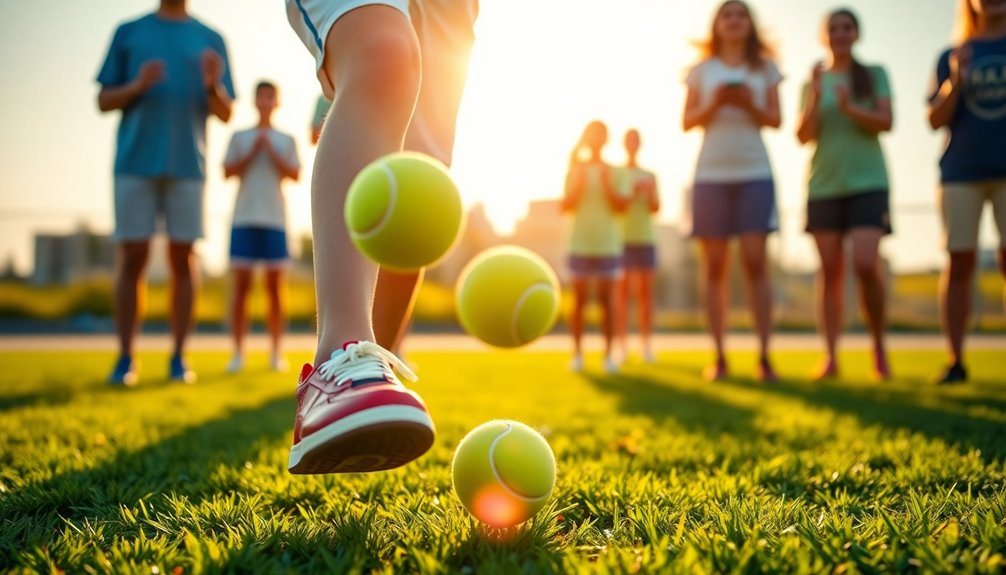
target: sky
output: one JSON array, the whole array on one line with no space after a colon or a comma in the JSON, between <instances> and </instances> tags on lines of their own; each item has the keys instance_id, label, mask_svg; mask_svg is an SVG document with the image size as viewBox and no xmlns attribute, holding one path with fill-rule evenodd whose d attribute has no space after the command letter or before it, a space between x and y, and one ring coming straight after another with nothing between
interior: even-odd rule
<instances>
[{"instance_id":1,"label":"sky","mask_svg":"<svg viewBox=\"0 0 1006 575\"><path fill-rule=\"evenodd\" d=\"M701 134L681 132L684 72L697 57L692 42L707 35L716 0L482 0L468 85L460 113L453 171L467 205L482 202L498 231L507 232L532 200L559 196L569 151L587 121L597 118L608 123L613 140L604 154L612 162L621 162L620 134L630 127L641 129L644 144L639 161L658 174L663 198L662 222L680 222L684 190L690 183ZM117 113L100 114L96 106L96 75L117 24L156 9L157 0L35 0L31 2L0 0L0 127L0 262L12 257L21 272L30 271L34 231L65 232L84 222L102 233L112 230L112 169ZM935 201L943 136L930 131L925 120L925 99L937 55L948 45L955 0L848 0L843 3L858 12L864 29L856 52L862 61L886 66L894 92L895 130L883 139L892 181L894 235L881 248L899 272L937 267L944 263ZM273 119L277 127L296 136L306 170L300 182L286 187L292 233L309 232L309 180L314 151L308 141L308 125L318 91L311 57L289 27L282 0L189 0L190 12L225 35L239 99L229 126L211 119L208 135L207 237L198 247L206 268L217 273L225 269L229 221L237 183L223 180L221 163L230 134L256 122L251 93L258 79L272 79L282 88L282 106ZM779 51L778 63L786 79L781 87L783 126L764 133L776 175L783 230L770 243L774 254L793 270L812 270L818 263L812 243L802 231L809 149L801 148L794 137L799 91L814 63L825 56L819 37L823 16L837 4L829 0L754 0L752 4L761 28ZM981 229L984 246L995 245L988 213ZM38 24L46 21L46 37L60 41L40 41Z\"/></svg>"}]
</instances>

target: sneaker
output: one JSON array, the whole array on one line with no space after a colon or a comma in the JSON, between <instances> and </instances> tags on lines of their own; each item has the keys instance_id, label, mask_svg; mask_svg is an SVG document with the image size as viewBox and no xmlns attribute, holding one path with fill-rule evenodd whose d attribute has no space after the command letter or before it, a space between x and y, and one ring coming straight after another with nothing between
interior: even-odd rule
<instances>
[{"instance_id":1,"label":"sneaker","mask_svg":"<svg viewBox=\"0 0 1006 575\"><path fill-rule=\"evenodd\" d=\"M288 468L292 474L344 473L379 471L401 466L423 455L434 443L435 428L423 401L416 393L406 389L397 378L396 371L411 382L417 378L396 356L373 342L348 342L316 369L305 363L299 378L297 393L298 404Z\"/></svg>"},{"instance_id":2,"label":"sneaker","mask_svg":"<svg viewBox=\"0 0 1006 575\"><path fill-rule=\"evenodd\" d=\"M962 384L967 382L968 378L967 370L961 362L955 362L946 368L945 371L938 375L933 381L934 385L947 385Z\"/></svg>"},{"instance_id":3,"label":"sneaker","mask_svg":"<svg viewBox=\"0 0 1006 575\"><path fill-rule=\"evenodd\" d=\"M285 358L280 354L273 354L270 361L270 365L271 369L275 372L282 373L289 371L289 364Z\"/></svg>"},{"instance_id":4,"label":"sneaker","mask_svg":"<svg viewBox=\"0 0 1006 575\"><path fill-rule=\"evenodd\" d=\"M197 378L195 372L190 369L181 355L173 355L170 361L169 368L169 380L175 382L190 384L195 383Z\"/></svg>"},{"instance_id":5,"label":"sneaker","mask_svg":"<svg viewBox=\"0 0 1006 575\"><path fill-rule=\"evenodd\" d=\"M244 367L244 363L243 356L239 354L233 355L231 360L227 367L227 373L232 374L236 374L241 372Z\"/></svg>"},{"instance_id":6,"label":"sneaker","mask_svg":"<svg viewBox=\"0 0 1006 575\"><path fill-rule=\"evenodd\" d=\"M136 385L138 378L136 367L136 363L132 360L131 356L125 355L120 355L107 382L111 385L120 385L130 387Z\"/></svg>"},{"instance_id":7,"label":"sneaker","mask_svg":"<svg viewBox=\"0 0 1006 575\"><path fill-rule=\"evenodd\" d=\"M584 364L582 356L579 355L575 355L572 360L570 366L570 370L575 373L579 373L582 372L584 368Z\"/></svg>"},{"instance_id":8,"label":"sneaker","mask_svg":"<svg viewBox=\"0 0 1006 575\"><path fill-rule=\"evenodd\" d=\"M724 358L719 358L712 364L706 367L703 372L703 379L708 383L723 381L729 378L729 370L727 362Z\"/></svg>"},{"instance_id":9,"label":"sneaker","mask_svg":"<svg viewBox=\"0 0 1006 575\"><path fill-rule=\"evenodd\" d=\"M836 379L839 377L839 370L837 362L832 358L826 359L826 360L812 377L812 380L816 383L821 383Z\"/></svg>"},{"instance_id":10,"label":"sneaker","mask_svg":"<svg viewBox=\"0 0 1006 575\"><path fill-rule=\"evenodd\" d=\"M605 373L609 375L613 375L618 373L620 368L619 363L609 356L604 358L604 367Z\"/></svg>"},{"instance_id":11,"label":"sneaker","mask_svg":"<svg viewBox=\"0 0 1006 575\"><path fill-rule=\"evenodd\" d=\"M643 355L644 363L648 364L652 364L656 363L656 359L655 355L651 349L648 347L644 349Z\"/></svg>"},{"instance_id":12,"label":"sneaker","mask_svg":"<svg viewBox=\"0 0 1006 575\"><path fill-rule=\"evenodd\" d=\"M762 357L759 361L757 369L757 377L758 381L769 384L778 382L778 377L770 361L767 357Z\"/></svg>"}]
</instances>

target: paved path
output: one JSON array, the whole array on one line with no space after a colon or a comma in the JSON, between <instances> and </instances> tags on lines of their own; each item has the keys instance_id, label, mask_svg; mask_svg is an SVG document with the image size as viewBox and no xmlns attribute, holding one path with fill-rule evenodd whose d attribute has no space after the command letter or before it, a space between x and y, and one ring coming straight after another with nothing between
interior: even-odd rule
<instances>
[{"instance_id":1,"label":"paved path","mask_svg":"<svg viewBox=\"0 0 1006 575\"><path fill-rule=\"evenodd\" d=\"M0 351L44 350L113 351L117 348L114 336L108 334L86 335L33 335L0 335ZM406 351L477 351L487 349L485 345L470 337L458 334L414 334L407 340ZM686 334L659 334L654 337L654 345L657 351L678 350L708 350L712 346L705 334L690 333ZM890 349L920 349L942 351L946 348L942 336L935 334L896 334L889 337ZM817 350L821 348L820 338L813 334L780 334L773 337L773 348L781 350ZM225 334L197 334L192 337L189 349L200 350L225 351L230 349L230 340ZM552 334L539 339L526 349L534 351L570 350L570 337L565 334ZM973 335L967 341L967 348L974 349L1006 350L1006 335ZM142 335L137 342L139 350L166 351L171 347L168 334ZM289 351L312 351L315 344L314 335L294 334L285 338L284 347ZM728 336L727 346L732 349L756 349L756 340L751 334L737 334ZM844 336L840 344L843 349L868 349L869 338L861 333ZM268 340L264 334L252 334L247 340L248 350L267 350ZM602 340L597 334L586 337L585 348L589 350L601 349ZM634 338L629 345L637 345Z\"/></svg>"}]
</instances>

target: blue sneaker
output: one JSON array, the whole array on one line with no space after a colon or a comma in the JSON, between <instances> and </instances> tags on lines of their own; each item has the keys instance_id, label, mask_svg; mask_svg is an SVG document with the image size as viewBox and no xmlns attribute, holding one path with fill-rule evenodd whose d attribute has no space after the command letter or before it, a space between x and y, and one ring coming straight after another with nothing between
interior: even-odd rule
<instances>
[{"instance_id":1,"label":"blue sneaker","mask_svg":"<svg viewBox=\"0 0 1006 575\"><path fill-rule=\"evenodd\" d=\"M188 366L181 355L173 355L170 361L169 368L169 379L174 382L190 384L195 383L196 379L196 374Z\"/></svg>"},{"instance_id":2,"label":"blue sneaker","mask_svg":"<svg viewBox=\"0 0 1006 575\"><path fill-rule=\"evenodd\" d=\"M136 385L138 377L135 363L129 355L120 355L115 365L113 370L108 379L108 384L113 385L132 386Z\"/></svg>"}]
</instances>

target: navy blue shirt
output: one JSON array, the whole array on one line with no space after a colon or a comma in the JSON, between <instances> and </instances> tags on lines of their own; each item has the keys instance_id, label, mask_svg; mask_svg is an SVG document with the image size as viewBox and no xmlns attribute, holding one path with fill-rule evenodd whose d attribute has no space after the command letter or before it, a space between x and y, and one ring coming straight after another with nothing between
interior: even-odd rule
<instances>
[{"instance_id":1,"label":"navy blue shirt","mask_svg":"<svg viewBox=\"0 0 1006 575\"><path fill-rule=\"evenodd\" d=\"M235 97L224 41L219 34L193 18L179 21L163 19L153 13L119 26L114 35L111 46L96 80L103 86L114 87L125 85L136 78L142 65L149 60L163 60L165 77L123 110L118 130L114 174L119 175L189 179L205 179L205 140L206 122L209 114L206 91L203 83L201 59L203 51L210 47L224 59L222 84L230 96Z\"/></svg>"},{"instance_id":2,"label":"navy blue shirt","mask_svg":"<svg viewBox=\"0 0 1006 575\"><path fill-rule=\"evenodd\" d=\"M963 83L960 102L949 126L949 134L947 146L941 160L941 180L948 183L973 182L1006 179L1006 38L970 41L973 53L970 69ZM936 72L936 91L950 77L949 59L951 51L947 50L939 59Z\"/></svg>"}]
</instances>

